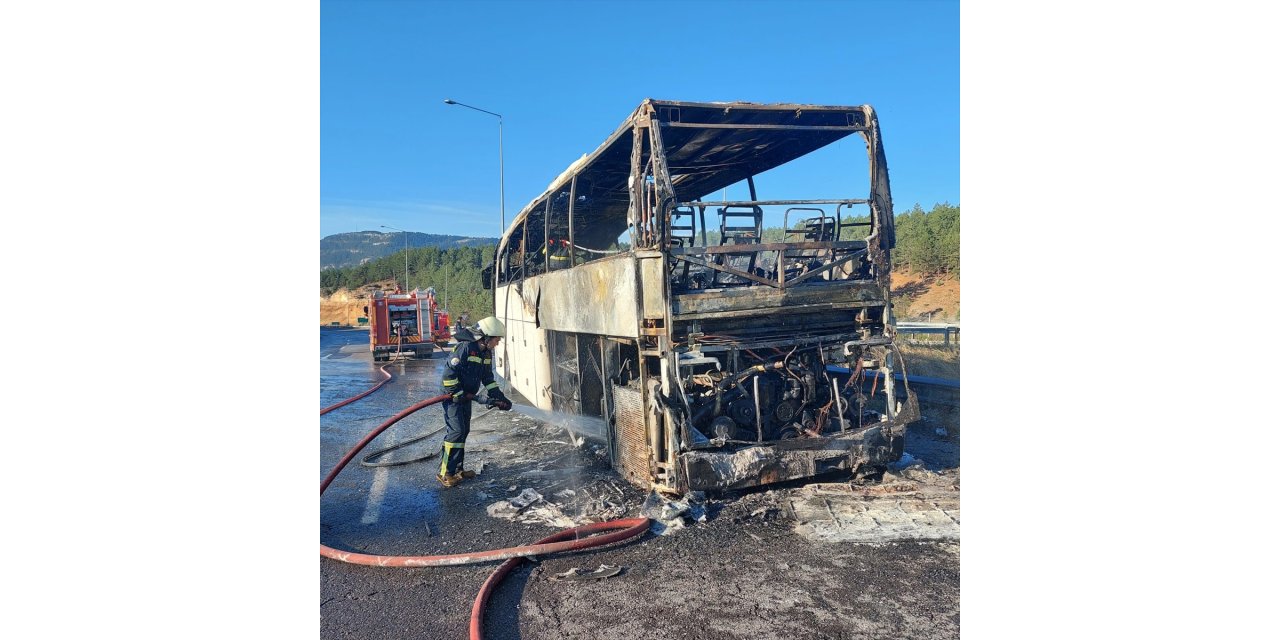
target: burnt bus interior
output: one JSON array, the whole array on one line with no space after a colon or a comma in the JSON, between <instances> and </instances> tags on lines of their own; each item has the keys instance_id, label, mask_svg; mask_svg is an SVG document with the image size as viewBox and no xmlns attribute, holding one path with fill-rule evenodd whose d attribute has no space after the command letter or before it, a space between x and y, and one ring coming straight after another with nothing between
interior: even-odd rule
<instances>
[{"instance_id":1,"label":"burnt bus interior","mask_svg":"<svg viewBox=\"0 0 1280 640\"><path fill-rule=\"evenodd\" d=\"M601 147L573 164L517 216L502 241L484 282L494 284L499 317L529 326L499 358L500 373L541 407L600 419L615 467L633 484L673 491L744 488L839 470L872 475L900 457L906 424L919 414L909 383L892 375L900 360L894 347L889 281L894 234L888 175L876 114L870 107L645 101ZM781 194L756 193L760 175L852 135L865 143L862 190L849 193ZM745 190L746 199L728 200L725 189ZM543 374L525 359L545 359Z\"/></svg>"}]
</instances>

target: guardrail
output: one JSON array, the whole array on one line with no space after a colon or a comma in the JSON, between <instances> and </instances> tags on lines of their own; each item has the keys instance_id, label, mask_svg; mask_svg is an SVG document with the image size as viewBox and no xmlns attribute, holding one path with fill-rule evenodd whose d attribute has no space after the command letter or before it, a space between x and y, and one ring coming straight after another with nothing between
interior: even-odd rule
<instances>
[{"instance_id":1,"label":"guardrail","mask_svg":"<svg viewBox=\"0 0 1280 640\"><path fill-rule=\"evenodd\" d=\"M960 398L960 384L958 380L954 380L914 375L909 375L908 379L911 387L916 392L920 402L936 405L958 407ZM838 385L842 386L850 372L848 368L829 364L826 369L829 373L834 374L838 381ZM882 374L878 370L864 371L865 379L863 384L871 384L873 379L880 378L880 384L883 385ZM902 372L894 372L893 376L896 382L900 384L904 381Z\"/></svg>"},{"instance_id":2,"label":"guardrail","mask_svg":"<svg viewBox=\"0 0 1280 640\"><path fill-rule=\"evenodd\" d=\"M949 347L953 334L957 342L959 341L960 325L947 323L922 323L904 322L896 324L896 331L899 335L908 334L941 334L944 336L943 343Z\"/></svg>"}]
</instances>

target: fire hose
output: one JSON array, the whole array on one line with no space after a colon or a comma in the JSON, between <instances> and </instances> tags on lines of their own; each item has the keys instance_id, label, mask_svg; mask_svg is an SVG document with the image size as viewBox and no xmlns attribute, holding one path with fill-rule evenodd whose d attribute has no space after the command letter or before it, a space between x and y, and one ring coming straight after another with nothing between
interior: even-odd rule
<instances>
[{"instance_id":1,"label":"fire hose","mask_svg":"<svg viewBox=\"0 0 1280 640\"><path fill-rule=\"evenodd\" d=\"M379 370L387 377L383 380L364 392L320 410L320 415L323 415L336 409L356 401L374 392L388 382L392 377L390 373L386 371L386 367L390 365L391 363L382 366Z\"/></svg>"},{"instance_id":2,"label":"fire hose","mask_svg":"<svg viewBox=\"0 0 1280 640\"><path fill-rule=\"evenodd\" d=\"M528 545L483 551L431 556L383 556L338 550L321 543L320 554L325 557L352 564L372 566L422 567L473 564L506 559L484 583L473 604L470 622L470 636L472 640L480 640L483 636L483 611L489 596L498 583L525 557L568 551L574 551L621 542L643 534L649 527L649 518L629 518L584 525L564 530ZM401 411L370 432L339 461L322 482L320 489L321 496L336 477L357 454L375 438L392 425L415 412L450 398L447 393L414 404ZM330 410L371 393L376 387L361 395L322 411ZM580 534L602 534L579 539ZM475 397L468 393L464 400L470 401Z\"/></svg>"},{"instance_id":3,"label":"fire hose","mask_svg":"<svg viewBox=\"0 0 1280 640\"><path fill-rule=\"evenodd\" d=\"M422 456L405 460L378 462L373 461L385 454L416 443L441 433L447 427L442 427L433 431L368 454L360 462L361 466L371 468L400 466L427 460L434 458L440 454L439 449ZM473 425L496 410L496 406L490 405L485 412L472 419Z\"/></svg>"}]
</instances>

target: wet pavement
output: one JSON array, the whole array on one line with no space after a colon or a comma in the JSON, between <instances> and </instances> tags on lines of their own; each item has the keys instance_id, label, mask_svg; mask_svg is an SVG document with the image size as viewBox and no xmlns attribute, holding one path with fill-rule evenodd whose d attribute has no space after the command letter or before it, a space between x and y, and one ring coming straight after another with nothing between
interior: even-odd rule
<instances>
[{"instance_id":1,"label":"wet pavement","mask_svg":"<svg viewBox=\"0 0 1280 640\"><path fill-rule=\"evenodd\" d=\"M707 498L703 522L685 518L683 527L600 550L539 558L514 570L494 594L485 618L489 638L592 638L621 632L633 637L764 638L953 638L959 635L959 498L958 442L933 436L930 428L910 435L907 449L923 462L892 476L882 485L852 486L846 481L786 485ZM454 489L443 490L434 479L440 459L372 469L358 463L368 453L442 428L441 408L433 406L411 415L382 434L339 475L320 501L320 540L329 547L386 555L427 555L476 551L526 544L560 529L565 521L582 522L640 515L647 494L621 481L591 439L576 448L563 427L535 418L537 412L475 412L466 465L484 472ZM473 597L497 564L415 569L357 566L320 557L321 638L464 638ZM438 395L444 356L389 364L393 379L371 395L321 417L320 478L363 436L408 405ZM365 330L321 330L321 408L358 394L384 378L370 358ZM439 450L439 435L380 457L380 463L419 457ZM615 577L567 582L555 576L571 570L592 571L603 563L622 567ZM519 497L531 490L541 497L525 507ZM895 514L876 530L880 512Z\"/></svg>"},{"instance_id":2,"label":"wet pavement","mask_svg":"<svg viewBox=\"0 0 1280 640\"><path fill-rule=\"evenodd\" d=\"M335 479L322 500L322 535L333 546L356 549L373 545L387 533L392 541L423 527L440 525L440 504L437 492L421 490L434 480L439 458L397 467L365 468L358 462L370 453L443 427L443 418L440 406L433 406L406 417L379 436ZM416 402L439 395L439 385L445 358L400 361L375 366L369 355L366 330L325 330L321 332L321 405L329 406L359 393L385 379L378 369L389 371L393 379L369 396L320 417L321 444L320 477L324 477L356 443L390 417ZM424 456L440 449L441 437L434 437L376 458L382 463Z\"/></svg>"}]
</instances>

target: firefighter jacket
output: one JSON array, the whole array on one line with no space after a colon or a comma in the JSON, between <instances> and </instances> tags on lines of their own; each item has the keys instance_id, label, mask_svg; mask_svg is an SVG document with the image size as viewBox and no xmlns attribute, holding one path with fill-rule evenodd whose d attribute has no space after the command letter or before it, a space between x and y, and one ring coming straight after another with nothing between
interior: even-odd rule
<instances>
[{"instance_id":1,"label":"firefighter jacket","mask_svg":"<svg viewBox=\"0 0 1280 640\"><path fill-rule=\"evenodd\" d=\"M557 270L570 267L570 259L569 244L567 240L553 238L547 243L550 247L550 270ZM541 252L546 255L549 247L545 244Z\"/></svg>"},{"instance_id":2,"label":"firefighter jacket","mask_svg":"<svg viewBox=\"0 0 1280 640\"><path fill-rule=\"evenodd\" d=\"M506 399L494 378L491 352L483 350L480 344L481 338L477 337L468 329L458 330L456 337L458 343L448 361L442 383L443 393L451 395L455 400L467 393L475 395L483 388L491 399Z\"/></svg>"}]
</instances>

